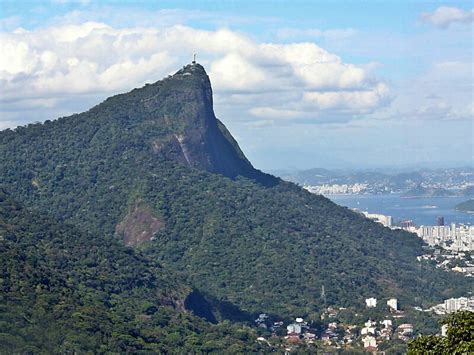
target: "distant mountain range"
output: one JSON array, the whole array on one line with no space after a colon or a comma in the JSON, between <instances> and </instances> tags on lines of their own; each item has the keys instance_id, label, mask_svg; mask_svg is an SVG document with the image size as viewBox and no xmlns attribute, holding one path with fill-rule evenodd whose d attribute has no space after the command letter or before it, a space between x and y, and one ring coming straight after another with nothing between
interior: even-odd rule
<instances>
[{"instance_id":1,"label":"distant mountain range","mask_svg":"<svg viewBox=\"0 0 474 355\"><path fill-rule=\"evenodd\" d=\"M425 188L421 186L417 186L417 187L411 189L402 194L403 197L448 197L457 195L453 192L442 188Z\"/></svg>"},{"instance_id":2,"label":"distant mountain range","mask_svg":"<svg viewBox=\"0 0 474 355\"><path fill-rule=\"evenodd\" d=\"M413 234L388 229L326 199L309 193L300 187L255 169L245 157L227 129L214 115L210 81L203 67L196 64L186 66L171 77L111 98L81 114L0 132L0 186L3 190L0 234L4 240L1 266L11 270L3 276L1 307L9 313L3 313L3 338L14 339L2 349L13 350L20 343L22 351L81 352L102 348L105 352L168 351L173 344L184 352L222 351L232 345L242 352L262 351L254 341L255 333L241 325L222 336L223 329L210 323L226 319L246 322L262 311L280 319L302 315L316 320L327 305L360 306L369 295L382 299L396 297L406 305L425 305L453 296L465 295L473 283L456 274L449 274L429 264L420 264L415 257L423 253L423 242ZM86 341L94 334L96 343Z\"/></svg>"},{"instance_id":3,"label":"distant mountain range","mask_svg":"<svg viewBox=\"0 0 474 355\"><path fill-rule=\"evenodd\" d=\"M316 168L299 171L281 171L277 174L285 180L308 186L335 185L344 185L362 184L366 186L360 193L372 193L379 194L395 192L411 197L456 196L474 196L474 169L470 168L456 168L430 170L426 169L412 172L389 173L378 171L360 171L332 170Z\"/></svg>"}]
</instances>

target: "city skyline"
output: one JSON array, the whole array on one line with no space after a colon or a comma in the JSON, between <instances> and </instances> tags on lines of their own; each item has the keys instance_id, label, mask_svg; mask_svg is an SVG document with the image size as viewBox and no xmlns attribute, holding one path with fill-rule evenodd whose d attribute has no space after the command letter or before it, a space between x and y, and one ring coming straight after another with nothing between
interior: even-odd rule
<instances>
[{"instance_id":1,"label":"city skyline","mask_svg":"<svg viewBox=\"0 0 474 355\"><path fill-rule=\"evenodd\" d=\"M211 79L215 96L215 111L237 139L242 149L256 167L263 169L275 169L325 167L334 168L364 168L390 166L436 166L473 165L473 58L472 32L473 12L471 2L416 2L340 1L333 3L298 1L292 6L284 2L196 2L155 2L73 1L2 1L0 19L2 56L0 63L1 95L0 100L0 130L84 111L108 97L158 80L192 61L192 54L197 52L197 61L204 65Z\"/></svg>"}]
</instances>

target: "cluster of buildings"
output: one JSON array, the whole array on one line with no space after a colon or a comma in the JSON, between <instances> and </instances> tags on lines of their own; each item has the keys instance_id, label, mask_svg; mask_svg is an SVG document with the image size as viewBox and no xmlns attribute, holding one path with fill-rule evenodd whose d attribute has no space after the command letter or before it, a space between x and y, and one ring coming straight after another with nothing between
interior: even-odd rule
<instances>
[{"instance_id":1,"label":"cluster of buildings","mask_svg":"<svg viewBox=\"0 0 474 355\"><path fill-rule=\"evenodd\" d=\"M360 335L363 346L367 351L376 351L379 343L383 341L394 339L398 339L407 342L413 335L414 330L412 324L406 322L395 327L394 321L390 318L396 319L405 317L403 312L399 308L398 300L395 298L389 298L386 302L391 317L378 321L370 319L365 323L363 328L360 329ZM377 307L377 299L373 297L365 299L366 307L369 308L373 308Z\"/></svg>"},{"instance_id":2,"label":"cluster of buildings","mask_svg":"<svg viewBox=\"0 0 474 355\"><path fill-rule=\"evenodd\" d=\"M400 222L398 226L393 225L392 217L387 215L379 214L373 214L366 212L362 212L355 209L353 210L372 220L392 229L403 229L409 232L414 233L431 247L440 247L433 250L428 254L417 257L419 261L425 260L436 262L437 267L448 271L452 271L462 273L467 276L474 277L474 263L469 256L474 250L474 226L470 225L458 224L444 225L444 216L438 216L436 226L417 226L410 220Z\"/></svg>"},{"instance_id":3,"label":"cluster of buildings","mask_svg":"<svg viewBox=\"0 0 474 355\"><path fill-rule=\"evenodd\" d=\"M321 314L321 320L328 319L325 326L321 328L321 323L316 322L310 324L300 317L298 317L292 322L286 325L286 330L283 322L270 322L269 317L265 314L260 314L255 322L258 326L272 331L272 338L266 339L262 337L257 340L269 343L274 339L284 339L288 351L291 351L292 347L303 345L308 345L317 343L332 348L363 348L368 351L376 351L380 343L385 341L398 339L406 342L412 338L414 333L413 325L409 323L400 324L400 319L405 317L404 312L400 311L397 298L390 298L386 302L388 313L380 320L369 319L363 324L348 324L338 322L338 316L339 312L352 312L346 308L337 308L329 307ZM366 308L373 308L377 307L377 299L373 297L365 299Z\"/></svg>"},{"instance_id":4,"label":"cluster of buildings","mask_svg":"<svg viewBox=\"0 0 474 355\"><path fill-rule=\"evenodd\" d=\"M378 322L369 319L361 330L362 340L364 348L368 351L376 351L378 344L382 341L393 339L399 339L406 342L412 337L413 333L413 325L409 323L401 324L394 329L392 320L388 319Z\"/></svg>"},{"instance_id":5,"label":"cluster of buildings","mask_svg":"<svg viewBox=\"0 0 474 355\"><path fill-rule=\"evenodd\" d=\"M406 323L395 326L393 319L384 319L380 321L369 319L363 325L349 325L339 324L335 321L328 324L326 329L321 333L320 338L323 343L328 346L343 347L362 347L368 351L376 351L380 343L389 340L398 339L407 342L413 335L414 330L412 324Z\"/></svg>"},{"instance_id":6,"label":"cluster of buildings","mask_svg":"<svg viewBox=\"0 0 474 355\"><path fill-rule=\"evenodd\" d=\"M295 321L287 326L287 334L285 338L288 342L295 343L302 341L302 340L308 344L313 344L317 337L315 330L310 329L309 325L305 322L303 318L297 317Z\"/></svg>"},{"instance_id":7,"label":"cluster of buildings","mask_svg":"<svg viewBox=\"0 0 474 355\"><path fill-rule=\"evenodd\" d=\"M353 209L357 212L372 220L392 229L401 228L415 234L426 242L429 246L439 246L445 249L460 252L464 251L465 252L474 251L474 226L472 225L457 224L453 223L450 225L444 225L444 217L440 216L438 217L436 226L417 226L410 220L401 222L399 227L394 226L392 216L387 215L370 213Z\"/></svg>"},{"instance_id":8,"label":"cluster of buildings","mask_svg":"<svg viewBox=\"0 0 474 355\"><path fill-rule=\"evenodd\" d=\"M305 189L312 193L325 195L336 194L358 194L362 193L367 189L368 185L364 183L356 183L354 184L326 184L314 186L304 186Z\"/></svg>"},{"instance_id":9,"label":"cluster of buildings","mask_svg":"<svg viewBox=\"0 0 474 355\"><path fill-rule=\"evenodd\" d=\"M295 319L295 321L287 325L286 330L286 334L284 338L288 343L295 344L299 343L304 342L308 344L313 344L316 339L317 339L316 330L311 328L307 322L303 318L299 317ZM278 331L281 335L281 331L284 330L283 326L284 322L280 321L274 322L269 322L268 316L265 314L260 314L258 318L255 321L256 325L261 328L269 329L275 337ZM265 341L265 339L261 339L261 341Z\"/></svg>"},{"instance_id":10,"label":"cluster of buildings","mask_svg":"<svg viewBox=\"0 0 474 355\"><path fill-rule=\"evenodd\" d=\"M389 308L390 312L391 311L397 312L399 309L398 304L398 300L395 298L390 298L386 303ZM369 298L365 299L366 307L369 308L375 308L377 305L377 299L372 297L373 298Z\"/></svg>"},{"instance_id":11,"label":"cluster of buildings","mask_svg":"<svg viewBox=\"0 0 474 355\"><path fill-rule=\"evenodd\" d=\"M415 233L427 243L431 246L440 246L444 249L456 251L474 251L474 226L470 226L461 224L457 225L453 223L449 226L442 225L432 226L419 226L421 227L411 226L405 229L409 231Z\"/></svg>"},{"instance_id":12,"label":"cluster of buildings","mask_svg":"<svg viewBox=\"0 0 474 355\"><path fill-rule=\"evenodd\" d=\"M418 261L430 261L436 263L436 267L448 271L458 272L468 277L474 277L474 262L470 256L470 252L459 252L450 250L446 250L434 249L430 253L419 256L417 256Z\"/></svg>"},{"instance_id":13,"label":"cluster of buildings","mask_svg":"<svg viewBox=\"0 0 474 355\"><path fill-rule=\"evenodd\" d=\"M379 223L380 223L386 227L392 227L392 216L385 215L381 214L374 214L363 211L359 213L363 214L366 218L367 218Z\"/></svg>"},{"instance_id":14,"label":"cluster of buildings","mask_svg":"<svg viewBox=\"0 0 474 355\"><path fill-rule=\"evenodd\" d=\"M442 315L456 312L465 310L466 311L474 312L474 296L469 298L465 297L455 298L451 298L446 300L442 303L432 307L427 311L432 311L437 314Z\"/></svg>"}]
</instances>

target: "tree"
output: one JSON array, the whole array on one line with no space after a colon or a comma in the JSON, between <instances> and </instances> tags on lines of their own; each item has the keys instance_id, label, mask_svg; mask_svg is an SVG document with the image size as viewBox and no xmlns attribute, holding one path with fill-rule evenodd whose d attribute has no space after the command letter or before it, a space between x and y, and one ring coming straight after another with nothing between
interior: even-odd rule
<instances>
[{"instance_id":1,"label":"tree","mask_svg":"<svg viewBox=\"0 0 474 355\"><path fill-rule=\"evenodd\" d=\"M474 353L474 313L469 311L461 311L451 315L441 322L447 325L447 333L445 337L434 336L432 335L419 337L411 341L408 345L408 353L411 354L432 353L441 354L470 354Z\"/></svg>"}]
</instances>

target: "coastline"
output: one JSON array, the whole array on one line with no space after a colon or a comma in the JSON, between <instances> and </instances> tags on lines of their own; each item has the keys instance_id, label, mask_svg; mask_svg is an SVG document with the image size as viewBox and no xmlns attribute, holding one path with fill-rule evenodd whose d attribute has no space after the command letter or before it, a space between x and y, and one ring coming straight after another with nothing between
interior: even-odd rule
<instances>
[{"instance_id":1,"label":"coastline","mask_svg":"<svg viewBox=\"0 0 474 355\"><path fill-rule=\"evenodd\" d=\"M458 203L463 202L464 197L455 196L445 197L428 197L406 198L395 192L390 194L332 194L323 196L338 204L350 208L371 213L387 215L398 221L411 220L418 225L436 225L438 216L444 216L446 223L470 224L474 224L474 214L456 210L455 207Z\"/></svg>"}]
</instances>

